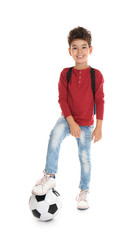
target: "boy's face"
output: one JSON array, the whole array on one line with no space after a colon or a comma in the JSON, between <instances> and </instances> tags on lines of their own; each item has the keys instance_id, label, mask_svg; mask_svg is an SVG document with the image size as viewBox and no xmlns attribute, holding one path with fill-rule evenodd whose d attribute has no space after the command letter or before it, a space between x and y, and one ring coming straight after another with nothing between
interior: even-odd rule
<instances>
[{"instance_id":1,"label":"boy's face","mask_svg":"<svg viewBox=\"0 0 138 240\"><path fill-rule=\"evenodd\" d=\"M69 53L73 58L75 61L75 63L83 63L87 62L89 54L93 53L92 52L92 45L90 48L87 41L80 39L76 39L74 40L73 40L69 49Z\"/></svg>"}]
</instances>

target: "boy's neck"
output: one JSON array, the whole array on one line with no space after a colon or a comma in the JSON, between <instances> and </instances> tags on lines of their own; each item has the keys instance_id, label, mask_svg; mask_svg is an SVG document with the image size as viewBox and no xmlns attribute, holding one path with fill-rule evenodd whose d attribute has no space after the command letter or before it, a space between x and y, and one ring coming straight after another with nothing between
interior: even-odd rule
<instances>
[{"instance_id":1,"label":"boy's neck","mask_svg":"<svg viewBox=\"0 0 138 240\"><path fill-rule=\"evenodd\" d=\"M75 64L74 68L78 70L82 70L88 68L89 67L88 63L75 63Z\"/></svg>"}]
</instances>

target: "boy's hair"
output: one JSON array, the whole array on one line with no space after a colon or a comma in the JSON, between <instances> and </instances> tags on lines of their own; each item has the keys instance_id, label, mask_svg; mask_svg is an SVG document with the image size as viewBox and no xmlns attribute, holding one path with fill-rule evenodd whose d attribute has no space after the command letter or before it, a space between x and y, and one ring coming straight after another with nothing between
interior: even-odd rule
<instances>
[{"instance_id":1,"label":"boy's hair","mask_svg":"<svg viewBox=\"0 0 138 240\"><path fill-rule=\"evenodd\" d=\"M82 39L88 42L89 47L91 47L91 43L92 39L91 32L86 29L82 27L77 26L79 27L73 29L69 32L68 39L68 43L70 48L71 46L71 44L73 40L78 39Z\"/></svg>"}]
</instances>

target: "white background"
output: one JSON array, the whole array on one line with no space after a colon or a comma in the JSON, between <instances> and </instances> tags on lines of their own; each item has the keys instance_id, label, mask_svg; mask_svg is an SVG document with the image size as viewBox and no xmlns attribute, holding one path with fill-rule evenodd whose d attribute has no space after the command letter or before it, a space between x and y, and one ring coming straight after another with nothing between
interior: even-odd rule
<instances>
[{"instance_id":1,"label":"white background","mask_svg":"<svg viewBox=\"0 0 138 240\"><path fill-rule=\"evenodd\" d=\"M137 151L138 117L137 111L138 107L137 90L138 72L137 68L138 58L138 44L137 21L138 23L136 0L99 1L86 0L66 1L61 0L55 1L18 0L8 1L0 1L0 195L0 207L1 231L2 239L51 239L80 239L107 240L138 239L138 156ZM105 81L104 89L105 93L105 111L103 129L103 139L99 142L92 145L92 177L89 197L91 206L89 210L81 212L77 210L75 198L79 191L78 187L80 171L76 140L71 136L64 140L61 147L59 162L59 169L57 177L57 189L61 195L63 203L63 207L60 213L53 221L45 223L34 219L29 209L28 202L35 181L42 177L42 171L44 167L49 136L51 130L61 113L58 103L58 82L60 73L64 67L74 66L73 59L69 56L68 51L67 35L70 30L80 25L91 31L92 35L93 54L89 59L89 65L102 71Z\"/></svg>"}]
</instances>

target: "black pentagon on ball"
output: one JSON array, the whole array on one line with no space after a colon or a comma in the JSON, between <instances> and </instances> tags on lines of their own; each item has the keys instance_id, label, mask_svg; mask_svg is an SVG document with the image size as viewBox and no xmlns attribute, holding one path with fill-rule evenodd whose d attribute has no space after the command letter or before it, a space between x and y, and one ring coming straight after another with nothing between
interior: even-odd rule
<instances>
[{"instance_id":1,"label":"black pentagon on ball","mask_svg":"<svg viewBox=\"0 0 138 240\"><path fill-rule=\"evenodd\" d=\"M40 217L41 214L35 209L33 210L32 211L33 215L37 218L41 218Z\"/></svg>"},{"instance_id":2,"label":"black pentagon on ball","mask_svg":"<svg viewBox=\"0 0 138 240\"><path fill-rule=\"evenodd\" d=\"M40 195L42 196L36 195L35 197L38 203L39 202L40 202L44 200L46 195L47 194L43 195Z\"/></svg>"},{"instance_id":3,"label":"black pentagon on ball","mask_svg":"<svg viewBox=\"0 0 138 240\"><path fill-rule=\"evenodd\" d=\"M55 204L53 204L49 206L49 208L48 212L52 214L54 214L58 209L57 205Z\"/></svg>"}]
</instances>

